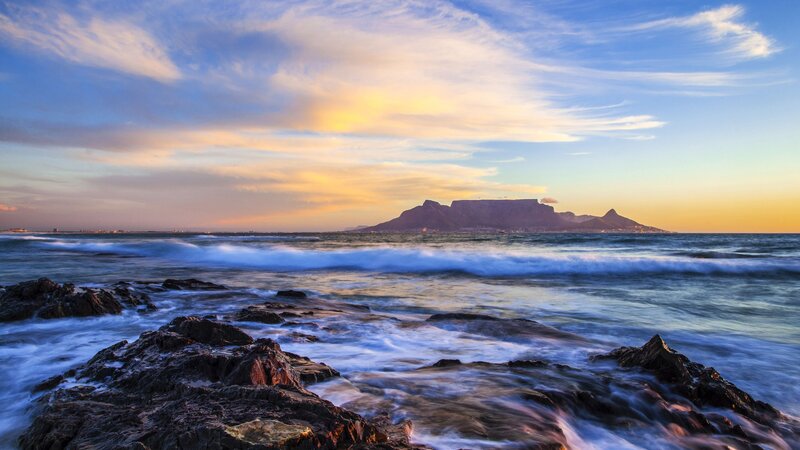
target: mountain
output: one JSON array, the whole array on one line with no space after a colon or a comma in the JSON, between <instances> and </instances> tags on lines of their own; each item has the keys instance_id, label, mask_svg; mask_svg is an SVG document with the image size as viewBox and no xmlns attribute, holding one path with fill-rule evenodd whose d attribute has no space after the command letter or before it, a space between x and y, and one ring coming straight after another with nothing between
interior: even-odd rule
<instances>
[{"instance_id":1,"label":"mountain","mask_svg":"<svg viewBox=\"0 0 800 450\"><path fill-rule=\"evenodd\" d=\"M551 232L664 232L664 230L644 225L622 216L612 209L603 216L577 215L571 212L556 212L552 206L540 203L535 199L520 199L516 200L457 200L447 206L428 199L421 205L402 212L399 217L374 226L361 228L358 232L409 232L432 231L528 231Z\"/></svg>"}]
</instances>

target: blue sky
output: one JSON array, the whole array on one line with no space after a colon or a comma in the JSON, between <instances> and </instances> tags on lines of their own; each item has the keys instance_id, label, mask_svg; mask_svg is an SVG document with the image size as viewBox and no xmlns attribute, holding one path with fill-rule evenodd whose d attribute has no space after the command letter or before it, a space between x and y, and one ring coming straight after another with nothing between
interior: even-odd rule
<instances>
[{"instance_id":1,"label":"blue sky","mask_svg":"<svg viewBox=\"0 0 800 450\"><path fill-rule=\"evenodd\" d=\"M644 223L679 231L800 231L800 153L797 30L798 2L518 1L467 1L463 2L367 1L226 2L164 1L0 2L0 227L237 230L332 230L385 220L429 197L444 202L466 198L552 198L558 210L600 214L611 207Z\"/></svg>"}]
</instances>

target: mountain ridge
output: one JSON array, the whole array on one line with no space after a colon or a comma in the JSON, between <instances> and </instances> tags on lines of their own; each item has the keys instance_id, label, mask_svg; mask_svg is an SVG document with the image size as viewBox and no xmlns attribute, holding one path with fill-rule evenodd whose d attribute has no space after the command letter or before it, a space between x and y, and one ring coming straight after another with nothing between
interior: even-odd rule
<instances>
[{"instance_id":1,"label":"mountain ridge","mask_svg":"<svg viewBox=\"0 0 800 450\"><path fill-rule=\"evenodd\" d=\"M612 207L604 216L578 215L571 212L556 212L552 206L541 203L536 199L502 199L500 200L455 200L448 206L432 200L426 200L420 205L404 211L397 217L388 221L355 230L361 232L428 232L437 231L448 232L473 231L566 232L617 232L640 233L661 233L666 231L655 227L644 225L621 215Z\"/></svg>"}]
</instances>

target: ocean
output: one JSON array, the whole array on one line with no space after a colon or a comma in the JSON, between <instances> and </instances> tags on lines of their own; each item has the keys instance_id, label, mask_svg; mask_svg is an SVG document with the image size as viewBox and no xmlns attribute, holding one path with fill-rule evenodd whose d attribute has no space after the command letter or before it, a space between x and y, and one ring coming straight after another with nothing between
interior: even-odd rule
<instances>
[{"instance_id":1,"label":"ocean","mask_svg":"<svg viewBox=\"0 0 800 450\"><path fill-rule=\"evenodd\" d=\"M269 234L6 234L0 235L0 286L43 277L84 286L103 287L119 281L162 281L167 278L195 278L229 286L226 292L163 291L150 294L159 309L145 314L128 310L117 316L47 320L35 319L0 324L0 447L10 447L30 423L35 397L31 390L38 382L84 363L98 351L123 339L132 340L180 315L223 316L246 306L271 299L278 289L299 289L322 299L368 306L373 313L368 319L346 322L333 318L312 332L319 342L295 342L286 327L247 323L241 327L254 336L275 338L284 349L328 364L340 371L343 377L309 387L320 396L363 415L386 410L395 418L410 418L414 423L413 441L439 448L496 448L518 444L526 432L510 426L499 438L486 424L518 417L534 417L537 411L503 395L523 381L490 368L437 373L416 370L444 359L498 363L535 357L588 371L600 370L591 357L623 345L640 346L655 334L694 361L716 368L724 377L752 395L795 417L800 415L800 235L712 234L369 234L345 233ZM639 429L612 426L583 417L562 417L560 425L575 448L675 448L675 441L656 423L645 422ZM425 323L427 316L445 312L469 312L501 318L527 318L583 338L567 342L550 337Z\"/></svg>"}]
</instances>

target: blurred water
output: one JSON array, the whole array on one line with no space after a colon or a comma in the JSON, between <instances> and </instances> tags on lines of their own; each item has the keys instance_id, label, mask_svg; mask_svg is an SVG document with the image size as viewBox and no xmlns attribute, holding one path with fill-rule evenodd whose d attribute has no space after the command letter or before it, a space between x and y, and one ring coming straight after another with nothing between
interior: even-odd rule
<instances>
[{"instance_id":1,"label":"blurred water","mask_svg":"<svg viewBox=\"0 0 800 450\"><path fill-rule=\"evenodd\" d=\"M791 414L800 414L800 238L795 235L583 235L557 234L513 235L370 235L354 234L240 235L143 234L139 235L0 235L0 285L46 276L60 282L101 285L123 280L155 280L192 277L224 284L235 289L226 295L168 292L153 295L160 310L146 315L127 311L122 316L44 321L38 319L0 325L0 362L5 376L0 379L0 447L9 446L28 423L32 385L86 361L97 351L122 339L134 339L141 331L157 328L179 314L223 314L270 297L275 290L290 288L311 291L323 298L367 305L388 319L342 324L332 320L319 343L297 343L285 338L287 330L247 324L249 334L278 338L287 349L328 363L342 372L345 378L313 388L336 403L356 402L361 394L348 387L348 383L381 386L393 383L391 373L417 368L444 358L497 362L523 358L555 359L578 367L587 366L587 355L622 345L640 345L656 332L693 360L716 367L724 376L752 394ZM420 321L435 312L466 310L504 317L528 318L590 338L582 345L499 336L483 336L435 326L407 327L408 321ZM637 446L636 441L583 423L565 423L564 429L575 434L574 439L603 447ZM468 444L459 434L434 433L422 426L416 438L445 447ZM396 398L399 412L422 401Z\"/></svg>"}]
</instances>

